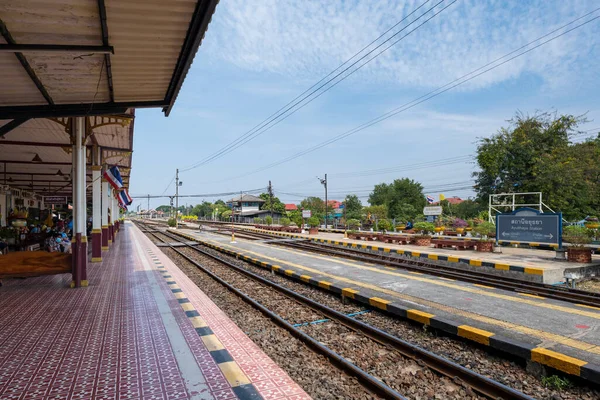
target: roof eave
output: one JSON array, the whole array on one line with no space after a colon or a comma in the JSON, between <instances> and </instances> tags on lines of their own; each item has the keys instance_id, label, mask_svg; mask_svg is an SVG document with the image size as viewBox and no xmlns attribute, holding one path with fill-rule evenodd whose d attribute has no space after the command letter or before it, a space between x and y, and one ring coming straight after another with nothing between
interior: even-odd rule
<instances>
[{"instance_id":1,"label":"roof eave","mask_svg":"<svg viewBox=\"0 0 600 400\"><path fill-rule=\"evenodd\" d=\"M168 88L165 99L168 105L163 108L163 113L168 117L178 96L180 90L204 37L212 18L219 0L198 0L188 31L187 35L178 59L175 70Z\"/></svg>"}]
</instances>

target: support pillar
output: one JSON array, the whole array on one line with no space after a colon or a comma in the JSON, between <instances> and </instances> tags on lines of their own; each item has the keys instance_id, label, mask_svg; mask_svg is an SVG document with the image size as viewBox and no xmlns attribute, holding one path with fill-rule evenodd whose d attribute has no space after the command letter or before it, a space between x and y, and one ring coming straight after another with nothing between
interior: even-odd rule
<instances>
[{"instance_id":1,"label":"support pillar","mask_svg":"<svg viewBox=\"0 0 600 400\"><path fill-rule=\"evenodd\" d=\"M102 177L101 190L101 203L102 235L101 250L109 250L109 241L108 243L109 236L108 201L110 196L108 182Z\"/></svg>"},{"instance_id":2,"label":"support pillar","mask_svg":"<svg viewBox=\"0 0 600 400\"><path fill-rule=\"evenodd\" d=\"M84 141L86 125L85 122L85 117L77 117L72 119L73 127L72 131L73 137L73 172L72 176L73 196L73 229L72 252L73 265L72 274L73 277L71 287L84 287L88 285L87 276L87 244L86 221L86 149Z\"/></svg>"},{"instance_id":3,"label":"support pillar","mask_svg":"<svg viewBox=\"0 0 600 400\"><path fill-rule=\"evenodd\" d=\"M114 235L113 237L114 232L113 227L113 199L114 201L113 192L114 190L111 186L109 189L109 194L107 199L108 215L108 240L109 246L113 243Z\"/></svg>"},{"instance_id":4,"label":"support pillar","mask_svg":"<svg viewBox=\"0 0 600 400\"><path fill-rule=\"evenodd\" d=\"M94 155L96 158L94 165L92 167L92 201L93 205L92 228L92 262L102 262L102 209L101 188L102 184L101 177L101 167L99 164L99 151L94 147Z\"/></svg>"}]
</instances>

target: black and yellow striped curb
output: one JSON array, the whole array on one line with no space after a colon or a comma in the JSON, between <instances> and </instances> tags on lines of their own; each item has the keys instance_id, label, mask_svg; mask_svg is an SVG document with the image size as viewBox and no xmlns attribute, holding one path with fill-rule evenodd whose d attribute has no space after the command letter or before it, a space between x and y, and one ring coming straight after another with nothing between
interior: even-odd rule
<instances>
[{"instance_id":1,"label":"black and yellow striped curb","mask_svg":"<svg viewBox=\"0 0 600 400\"><path fill-rule=\"evenodd\" d=\"M165 280L169 288L180 305L189 321L190 321L217 365L230 385L237 398L241 400L262 399L262 397L252 383L250 379L242 370L222 343L202 318L173 278L151 249L146 249L151 258L156 268Z\"/></svg>"},{"instance_id":2,"label":"black and yellow striped curb","mask_svg":"<svg viewBox=\"0 0 600 400\"><path fill-rule=\"evenodd\" d=\"M414 321L444 332L453 336L457 336L526 360L530 360L566 373L577 376L600 385L600 366L551 350L516 340L468 325L459 323L430 313L415 309L410 309L394 302L392 298L384 295L380 297L366 296L358 289L353 287L347 287L325 280L321 280L312 276L298 272L292 268L286 268L257 259L246 255L241 252L234 251L203 241L198 238L180 232L170 231L173 233L216 250L243 260L299 282L327 290L338 295L375 308L397 317Z\"/></svg>"},{"instance_id":3,"label":"black and yellow striped curb","mask_svg":"<svg viewBox=\"0 0 600 400\"><path fill-rule=\"evenodd\" d=\"M472 267L481 267L504 271L508 271L537 276L541 279L543 278L544 270L540 268L519 266L491 262L475 259L442 255L415 251L395 249L379 246L363 244L316 238L309 238L284 232L270 231L253 228L239 228L245 230L294 238L307 239L317 243L321 243L350 248L374 251L385 254L392 254L419 259L425 259L435 261L442 261L452 263L466 264Z\"/></svg>"}]
</instances>

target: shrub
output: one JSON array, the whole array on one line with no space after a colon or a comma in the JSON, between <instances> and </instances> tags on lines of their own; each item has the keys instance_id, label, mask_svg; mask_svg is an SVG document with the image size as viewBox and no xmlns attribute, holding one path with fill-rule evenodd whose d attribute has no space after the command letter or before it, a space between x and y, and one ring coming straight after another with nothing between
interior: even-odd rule
<instances>
[{"instance_id":1,"label":"shrub","mask_svg":"<svg viewBox=\"0 0 600 400\"><path fill-rule=\"evenodd\" d=\"M265 218L265 222L268 226L272 225L273 221L273 218L270 216L266 216Z\"/></svg>"},{"instance_id":2,"label":"shrub","mask_svg":"<svg viewBox=\"0 0 600 400\"><path fill-rule=\"evenodd\" d=\"M496 226L493 223L489 222L482 222L473 229L475 232L485 238L485 237L489 237L495 234L496 230Z\"/></svg>"},{"instance_id":3,"label":"shrub","mask_svg":"<svg viewBox=\"0 0 600 400\"><path fill-rule=\"evenodd\" d=\"M464 220L459 218L456 218L453 222L453 227L456 228L465 228L470 225Z\"/></svg>"},{"instance_id":4,"label":"shrub","mask_svg":"<svg viewBox=\"0 0 600 400\"><path fill-rule=\"evenodd\" d=\"M427 235L435 230L435 226L433 223L427 222L418 222L414 224L413 228L414 230L419 232L424 235Z\"/></svg>"},{"instance_id":5,"label":"shrub","mask_svg":"<svg viewBox=\"0 0 600 400\"><path fill-rule=\"evenodd\" d=\"M360 223L360 221L356 219L349 219L347 222L348 227L351 229L356 229L359 227Z\"/></svg>"},{"instance_id":6,"label":"shrub","mask_svg":"<svg viewBox=\"0 0 600 400\"><path fill-rule=\"evenodd\" d=\"M381 219L377 221L377 226L379 231L387 231L391 229L391 223L386 219Z\"/></svg>"},{"instance_id":7,"label":"shrub","mask_svg":"<svg viewBox=\"0 0 600 400\"><path fill-rule=\"evenodd\" d=\"M177 223L176 219L174 218L169 218L167 222L169 227L176 227Z\"/></svg>"},{"instance_id":8,"label":"shrub","mask_svg":"<svg viewBox=\"0 0 600 400\"><path fill-rule=\"evenodd\" d=\"M225 210L221 215L221 216L225 221L229 221L232 215L232 211L230 210Z\"/></svg>"},{"instance_id":9,"label":"shrub","mask_svg":"<svg viewBox=\"0 0 600 400\"><path fill-rule=\"evenodd\" d=\"M261 219L259 217L255 217L254 219L253 217L253 221L255 224L259 224L261 223Z\"/></svg>"},{"instance_id":10,"label":"shrub","mask_svg":"<svg viewBox=\"0 0 600 400\"><path fill-rule=\"evenodd\" d=\"M307 222L309 225L309 226L313 228L318 227L320 226L320 222L318 218L315 216L311 216L313 217L308 218Z\"/></svg>"},{"instance_id":11,"label":"shrub","mask_svg":"<svg viewBox=\"0 0 600 400\"><path fill-rule=\"evenodd\" d=\"M563 232L563 240L564 240L574 247L584 247L585 244L589 244L591 241L592 231L582 226L573 225L564 227Z\"/></svg>"},{"instance_id":12,"label":"shrub","mask_svg":"<svg viewBox=\"0 0 600 400\"><path fill-rule=\"evenodd\" d=\"M280 224L285 227L288 227L290 224L290 219L286 217L284 217L280 219Z\"/></svg>"}]
</instances>

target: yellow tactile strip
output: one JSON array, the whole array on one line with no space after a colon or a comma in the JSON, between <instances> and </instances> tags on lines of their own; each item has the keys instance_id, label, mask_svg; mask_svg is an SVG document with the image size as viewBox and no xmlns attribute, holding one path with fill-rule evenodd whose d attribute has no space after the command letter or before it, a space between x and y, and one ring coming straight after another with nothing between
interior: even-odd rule
<instances>
[{"instance_id":1,"label":"yellow tactile strip","mask_svg":"<svg viewBox=\"0 0 600 400\"><path fill-rule=\"evenodd\" d=\"M245 255L241 252L231 250L180 232L171 232L193 241L199 242L218 251L235 256L249 262L295 280L308 283L362 303L367 304L399 317L413 320L462 338L523 358L548 366L569 374L575 375L595 383L600 383L600 366L544 348L515 340L482 329L448 320L416 309L408 309L392 300L379 297L367 297L360 294L360 290L353 288L341 287L329 281L319 280L307 275Z\"/></svg>"},{"instance_id":2,"label":"yellow tactile strip","mask_svg":"<svg viewBox=\"0 0 600 400\"><path fill-rule=\"evenodd\" d=\"M185 314L194 327L215 362L232 388L239 398L249 399L254 398L258 398L259 393L249 377L245 374L222 343L203 319L174 279L155 255L151 249L146 249L154 263L154 265L165 280L169 288L179 303Z\"/></svg>"}]
</instances>

